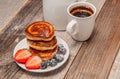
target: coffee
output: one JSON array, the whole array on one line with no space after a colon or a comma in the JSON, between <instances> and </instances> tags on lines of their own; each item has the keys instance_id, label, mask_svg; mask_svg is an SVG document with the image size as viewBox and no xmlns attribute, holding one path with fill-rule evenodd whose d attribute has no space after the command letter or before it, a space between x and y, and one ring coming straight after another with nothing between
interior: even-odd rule
<instances>
[{"instance_id":1,"label":"coffee","mask_svg":"<svg viewBox=\"0 0 120 79\"><path fill-rule=\"evenodd\" d=\"M84 17L82 18L87 17L88 17L92 15L94 13L92 9L84 6L76 6L78 7L74 7L70 12L73 16L80 17Z\"/></svg>"}]
</instances>

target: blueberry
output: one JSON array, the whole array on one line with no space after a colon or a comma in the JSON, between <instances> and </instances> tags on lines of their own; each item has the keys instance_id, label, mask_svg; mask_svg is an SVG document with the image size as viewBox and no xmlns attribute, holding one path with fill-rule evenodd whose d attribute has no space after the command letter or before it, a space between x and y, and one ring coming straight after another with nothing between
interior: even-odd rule
<instances>
[{"instance_id":1,"label":"blueberry","mask_svg":"<svg viewBox=\"0 0 120 79\"><path fill-rule=\"evenodd\" d=\"M41 69L46 69L48 65L49 67L51 63L51 61L49 60L44 61L41 65Z\"/></svg>"},{"instance_id":2,"label":"blueberry","mask_svg":"<svg viewBox=\"0 0 120 79\"><path fill-rule=\"evenodd\" d=\"M63 55L57 54L56 54L54 58L57 62L62 62L64 59Z\"/></svg>"},{"instance_id":3,"label":"blueberry","mask_svg":"<svg viewBox=\"0 0 120 79\"><path fill-rule=\"evenodd\" d=\"M58 53L60 53L64 55L65 55L66 51L67 51L66 48L62 47L60 49L59 47Z\"/></svg>"},{"instance_id":4,"label":"blueberry","mask_svg":"<svg viewBox=\"0 0 120 79\"><path fill-rule=\"evenodd\" d=\"M51 60L47 60L43 62L47 64L47 66L49 66L51 62L49 61Z\"/></svg>"},{"instance_id":5,"label":"blueberry","mask_svg":"<svg viewBox=\"0 0 120 79\"><path fill-rule=\"evenodd\" d=\"M47 63L45 62L44 61L41 65L41 69L46 69L47 67Z\"/></svg>"},{"instance_id":6,"label":"blueberry","mask_svg":"<svg viewBox=\"0 0 120 79\"><path fill-rule=\"evenodd\" d=\"M53 67L57 65L57 61L54 59L52 59L50 65L51 66Z\"/></svg>"}]
</instances>

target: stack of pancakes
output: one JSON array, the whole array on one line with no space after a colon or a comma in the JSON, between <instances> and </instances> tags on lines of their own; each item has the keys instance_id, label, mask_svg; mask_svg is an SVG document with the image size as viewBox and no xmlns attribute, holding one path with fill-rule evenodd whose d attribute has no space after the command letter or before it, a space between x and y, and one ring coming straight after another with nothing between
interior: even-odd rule
<instances>
[{"instance_id":1,"label":"stack of pancakes","mask_svg":"<svg viewBox=\"0 0 120 79\"><path fill-rule=\"evenodd\" d=\"M58 49L56 37L54 35L54 29L53 25L47 22L40 21L42 22L37 22L33 23L26 28L25 30L25 34L27 39L27 44L28 42L30 52L35 54L39 55L42 60L48 60L53 58L56 53Z\"/></svg>"}]
</instances>

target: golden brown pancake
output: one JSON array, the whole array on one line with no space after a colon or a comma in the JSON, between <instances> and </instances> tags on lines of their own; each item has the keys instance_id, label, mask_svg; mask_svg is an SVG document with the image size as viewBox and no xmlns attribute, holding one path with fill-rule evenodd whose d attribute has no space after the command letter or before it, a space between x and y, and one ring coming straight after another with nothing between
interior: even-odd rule
<instances>
[{"instance_id":1,"label":"golden brown pancake","mask_svg":"<svg viewBox=\"0 0 120 79\"><path fill-rule=\"evenodd\" d=\"M41 21L39 22L35 22L28 26L25 30L25 34L27 38L27 39L31 40L35 40L34 41L36 40L43 41L49 41L53 39L54 35L54 29L53 25L47 22Z\"/></svg>"},{"instance_id":2,"label":"golden brown pancake","mask_svg":"<svg viewBox=\"0 0 120 79\"><path fill-rule=\"evenodd\" d=\"M39 55L42 60L47 60L52 59L57 52L58 50L58 46L56 46L53 50L49 50L43 51L37 50L33 48L29 47L29 50L31 53Z\"/></svg>"},{"instance_id":3,"label":"golden brown pancake","mask_svg":"<svg viewBox=\"0 0 120 79\"><path fill-rule=\"evenodd\" d=\"M37 50L42 50L40 51L49 50L53 50L57 45L57 41L55 36L51 41L35 41L27 39L27 42L29 46Z\"/></svg>"}]
</instances>

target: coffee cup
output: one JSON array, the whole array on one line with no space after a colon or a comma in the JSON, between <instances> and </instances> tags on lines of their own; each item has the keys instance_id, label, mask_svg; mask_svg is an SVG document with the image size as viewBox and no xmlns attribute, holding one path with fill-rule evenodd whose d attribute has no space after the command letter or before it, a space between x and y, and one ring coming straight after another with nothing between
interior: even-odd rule
<instances>
[{"instance_id":1,"label":"coffee cup","mask_svg":"<svg viewBox=\"0 0 120 79\"><path fill-rule=\"evenodd\" d=\"M68 23L66 30L72 37L74 39L78 41L84 41L88 39L91 35L94 28L95 20L96 16L95 18L96 12L96 7L92 4L88 2L76 2L71 4L70 4L67 9Z\"/></svg>"}]
</instances>

